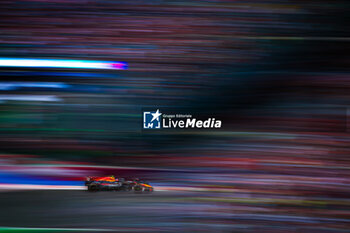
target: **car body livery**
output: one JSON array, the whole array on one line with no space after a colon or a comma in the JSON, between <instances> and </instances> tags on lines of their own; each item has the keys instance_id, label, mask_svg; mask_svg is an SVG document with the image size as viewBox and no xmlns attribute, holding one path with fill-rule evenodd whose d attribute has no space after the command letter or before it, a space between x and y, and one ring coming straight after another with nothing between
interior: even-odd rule
<instances>
[{"instance_id":1,"label":"car body livery","mask_svg":"<svg viewBox=\"0 0 350 233\"><path fill-rule=\"evenodd\" d=\"M139 180L138 178L130 180L126 180L123 178L116 178L113 176L107 176L105 177L87 177L86 181L85 182L85 186L87 186L88 190L89 191L93 192L100 191L124 191L128 192L133 191L136 193L146 193L153 192L153 187L146 182Z\"/></svg>"}]
</instances>

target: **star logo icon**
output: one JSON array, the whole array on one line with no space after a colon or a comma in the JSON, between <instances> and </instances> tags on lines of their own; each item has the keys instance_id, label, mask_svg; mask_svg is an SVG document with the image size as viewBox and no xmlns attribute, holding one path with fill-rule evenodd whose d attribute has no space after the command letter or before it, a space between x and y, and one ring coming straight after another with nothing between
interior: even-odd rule
<instances>
[{"instance_id":1,"label":"star logo icon","mask_svg":"<svg viewBox=\"0 0 350 233\"><path fill-rule=\"evenodd\" d=\"M153 115L151 122L153 122L155 120L159 121L159 116L160 116L163 114L159 112L159 109L156 109L158 110L154 113L151 113L152 117Z\"/></svg>"},{"instance_id":2,"label":"star logo icon","mask_svg":"<svg viewBox=\"0 0 350 233\"><path fill-rule=\"evenodd\" d=\"M156 111L144 111L143 114L143 128L146 129L158 129L162 128L161 119L162 114L158 108Z\"/></svg>"}]
</instances>

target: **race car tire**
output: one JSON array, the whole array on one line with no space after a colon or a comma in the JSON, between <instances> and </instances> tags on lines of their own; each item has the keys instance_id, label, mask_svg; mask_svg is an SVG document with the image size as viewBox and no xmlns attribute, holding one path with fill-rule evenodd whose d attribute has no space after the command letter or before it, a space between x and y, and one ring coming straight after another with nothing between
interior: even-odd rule
<instances>
[{"instance_id":1,"label":"race car tire","mask_svg":"<svg viewBox=\"0 0 350 233\"><path fill-rule=\"evenodd\" d=\"M134 186L133 190L134 188L134 193L140 193L144 192L144 188L141 186L137 186L139 185L135 186Z\"/></svg>"},{"instance_id":2,"label":"race car tire","mask_svg":"<svg viewBox=\"0 0 350 233\"><path fill-rule=\"evenodd\" d=\"M99 191L98 190L98 189L97 185L89 185L88 187L88 191L93 192Z\"/></svg>"},{"instance_id":3,"label":"race car tire","mask_svg":"<svg viewBox=\"0 0 350 233\"><path fill-rule=\"evenodd\" d=\"M131 188L133 187L129 186L124 189L126 192L129 192L133 189Z\"/></svg>"},{"instance_id":4,"label":"race car tire","mask_svg":"<svg viewBox=\"0 0 350 233\"><path fill-rule=\"evenodd\" d=\"M143 191L146 193L152 193L153 191L153 189L149 188L148 188Z\"/></svg>"}]
</instances>

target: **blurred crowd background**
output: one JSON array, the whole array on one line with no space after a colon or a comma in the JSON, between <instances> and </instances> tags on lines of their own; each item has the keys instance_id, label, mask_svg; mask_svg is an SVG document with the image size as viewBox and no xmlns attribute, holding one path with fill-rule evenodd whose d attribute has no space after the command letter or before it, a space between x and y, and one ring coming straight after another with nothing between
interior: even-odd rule
<instances>
[{"instance_id":1,"label":"blurred crowd background","mask_svg":"<svg viewBox=\"0 0 350 233\"><path fill-rule=\"evenodd\" d=\"M41 68L24 66L20 61L13 67L3 65L0 69L0 202L4 209L0 214L0 232L32 230L36 228L53 228L153 232L347 232L350 228L350 173L348 109L350 98L348 1L230 0L187 1L177 0L1 0L0 5L0 59L51 59L111 62L120 61L128 63L128 69ZM221 129L207 130L180 130L143 132L142 127L142 108L161 109L171 107L181 113L189 113L207 118L214 115L224 123ZM155 186L155 193L146 196L103 193L87 194L82 187L85 177L110 174L123 177L142 177Z\"/></svg>"}]
</instances>

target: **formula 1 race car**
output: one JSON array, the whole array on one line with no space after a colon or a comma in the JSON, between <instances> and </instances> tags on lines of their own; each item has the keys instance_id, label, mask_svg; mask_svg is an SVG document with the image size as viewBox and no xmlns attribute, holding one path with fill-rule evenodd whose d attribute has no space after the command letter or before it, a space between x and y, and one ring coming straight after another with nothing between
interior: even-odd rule
<instances>
[{"instance_id":1,"label":"formula 1 race car","mask_svg":"<svg viewBox=\"0 0 350 233\"><path fill-rule=\"evenodd\" d=\"M141 180L137 178L130 180L126 180L123 178L116 178L113 176L108 176L104 177L87 177L85 182L85 186L87 186L88 191L94 192L99 191L123 191L128 192L133 191L136 193L148 193L153 192L153 187L146 182L142 181Z\"/></svg>"}]
</instances>

